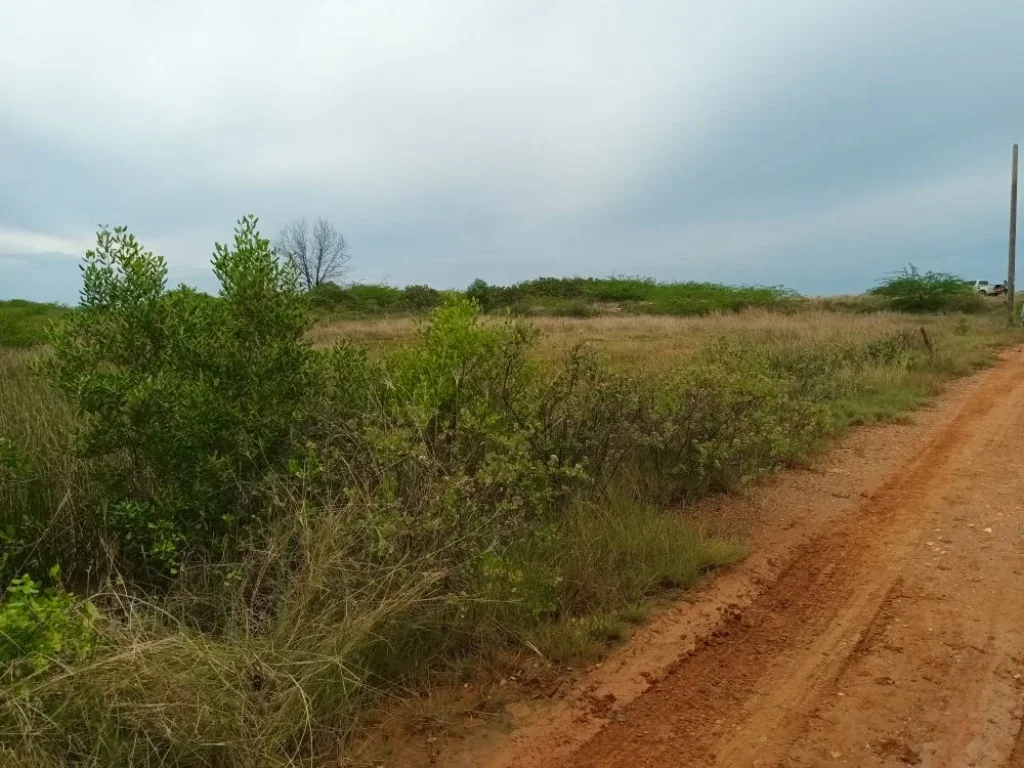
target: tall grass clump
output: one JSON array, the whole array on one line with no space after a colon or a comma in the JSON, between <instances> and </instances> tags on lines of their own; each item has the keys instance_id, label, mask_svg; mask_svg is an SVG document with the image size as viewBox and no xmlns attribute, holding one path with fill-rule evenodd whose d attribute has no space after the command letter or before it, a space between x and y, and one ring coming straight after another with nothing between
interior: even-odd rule
<instances>
[{"instance_id":1,"label":"tall grass clump","mask_svg":"<svg viewBox=\"0 0 1024 768\"><path fill-rule=\"evenodd\" d=\"M415 329L414 339L374 353L343 339L324 350L307 340L310 301L248 216L211 263L220 282L218 297L167 286L165 263L123 229L102 230L85 259L80 306L49 331L50 349L0 352L0 758L27 766L308 766L343 756L347 739L366 711L387 696L448 678L466 662L525 647L557 662L594 652L640 614L647 597L691 584L735 560L742 546L674 509L800 460L850 422L885 412L887 395L951 371L971 354L982 358L971 326L931 354L916 334L881 321L856 334L820 331L811 337L796 332L796 319L745 321L745 336L725 332L692 355L650 374L611 364L598 348L573 344L563 356L543 358L536 326L512 315L484 318L480 301L448 294ZM620 299L652 290L644 280L611 285ZM721 328L741 328L734 315L719 319ZM559 280L542 285L550 294L564 290Z\"/></svg>"}]
</instances>

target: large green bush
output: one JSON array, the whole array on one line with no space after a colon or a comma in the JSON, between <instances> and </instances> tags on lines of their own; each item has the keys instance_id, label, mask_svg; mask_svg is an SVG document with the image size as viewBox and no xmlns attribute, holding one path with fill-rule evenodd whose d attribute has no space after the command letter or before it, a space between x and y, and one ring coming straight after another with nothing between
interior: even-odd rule
<instances>
[{"instance_id":1,"label":"large green bush","mask_svg":"<svg viewBox=\"0 0 1024 768\"><path fill-rule=\"evenodd\" d=\"M232 246L218 245L212 263L222 288L216 299L185 288L167 291L165 261L146 250L122 228L100 231L96 249L86 253L80 307L49 334L54 353L44 364L53 382L75 403L83 416L80 448L107 489L108 518L122 533L128 557L157 558L173 569L184 549L210 552L221 546L223 536L260 511L253 489L268 469L284 462L290 453L289 435L304 423L312 372L312 356L304 336L307 326L305 306L290 267L276 259L268 241L259 235L253 216L240 221Z\"/></svg>"}]
</instances>

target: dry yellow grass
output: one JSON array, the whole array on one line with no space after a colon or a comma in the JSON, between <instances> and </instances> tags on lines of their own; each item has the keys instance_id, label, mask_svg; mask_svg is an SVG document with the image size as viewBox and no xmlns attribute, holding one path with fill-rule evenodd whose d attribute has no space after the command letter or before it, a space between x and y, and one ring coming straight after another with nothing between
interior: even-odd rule
<instances>
[{"instance_id":1,"label":"dry yellow grass","mask_svg":"<svg viewBox=\"0 0 1024 768\"><path fill-rule=\"evenodd\" d=\"M556 359L577 343L592 344L617 366L642 371L662 370L686 358L715 338L725 338L748 341L752 344L786 344L816 346L823 344L863 341L902 329L916 329L922 325L942 336L959 323L974 331L992 326L992 319L988 315L968 318L945 316L918 317L888 312L861 314L814 311L786 314L756 309L735 313L692 317L608 315L591 318L539 317L529 320L542 335L536 354L542 360ZM360 321L337 321L318 324L310 331L315 346L325 347L344 339L375 349L410 343L414 340L419 321L408 318Z\"/></svg>"}]
</instances>

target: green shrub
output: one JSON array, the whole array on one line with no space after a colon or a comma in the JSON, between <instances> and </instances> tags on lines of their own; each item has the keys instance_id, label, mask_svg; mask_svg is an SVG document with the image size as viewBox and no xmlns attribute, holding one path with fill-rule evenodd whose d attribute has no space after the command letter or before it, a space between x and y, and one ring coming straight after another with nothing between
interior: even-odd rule
<instances>
[{"instance_id":1,"label":"green shrub","mask_svg":"<svg viewBox=\"0 0 1024 768\"><path fill-rule=\"evenodd\" d=\"M348 294L345 288L333 282L323 282L307 290L306 296L310 309L315 310L334 311L345 306L348 301Z\"/></svg>"},{"instance_id":2,"label":"green shrub","mask_svg":"<svg viewBox=\"0 0 1024 768\"><path fill-rule=\"evenodd\" d=\"M383 284L356 284L347 289L350 300L349 308L356 311L371 312L377 312L397 308L403 300L403 292L399 289Z\"/></svg>"},{"instance_id":3,"label":"green shrub","mask_svg":"<svg viewBox=\"0 0 1024 768\"><path fill-rule=\"evenodd\" d=\"M882 297L892 310L907 312L973 312L981 308L981 301L969 284L953 274L929 271L922 273L914 266L909 267L886 278L876 288L872 289L871 294Z\"/></svg>"},{"instance_id":4,"label":"green shrub","mask_svg":"<svg viewBox=\"0 0 1024 768\"><path fill-rule=\"evenodd\" d=\"M693 499L711 492L729 491L808 452L828 425L827 403L819 399L820 392L808 397L807 379L796 379L772 364L771 358L735 345L723 345L709 349L697 362L674 376L657 393L645 441L644 463L652 491L659 497ZM833 372L824 366L817 375L826 377Z\"/></svg>"},{"instance_id":5,"label":"green shrub","mask_svg":"<svg viewBox=\"0 0 1024 768\"><path fill-rule=\"evenodd\" d=\"M143 559L174 563L183 547L207 552L220 546L223 536L259 511L247 502L253 486L269 468L284 462L290 453L289 434L305 422L311 382L311 352L304 337L307 326L305 307L291 268L277 260L267 240L259 236L253 216L240 221L232 247L217 245L212 268L222 284L217 300L186 288L167 292L164 260L148 252L122 228L100 231L96 249L86 254L81 307L49 334L55 354L44 363L51 380L77 405L84 418L80 444L107 489L111 523L123 527L123 543Z\"/></svg>"},{"instance_id":6,"label":"green shrub","mask_svg":"<svg viewBox=\"0 0 1024 768\"><path fill-rule=\"evenodd\" d=\"M376 316L384 313L425 309L437 305L437 301L432 302L433 294L439 297L440 293L422 286L413 286L411 292L382 284L353 284L345 288L333 283L323 283L307 291L306 295L311 309L331 314L348 314L356 316Z\"/></svg>"},{"instance_id":7,"label":"green shrub","mask_svg":"<svg viewBox=\"0 0 1024 768\"><path fill-rule=\"evenodd\" d=\"M412 311L420 311L433 309L442 303L443 293L426 285L410 285L402 289L402 296L400 302L402 306Z\"/></svg>"},{"instance_id":8,"label":"green shrub","mask_svg":"<svg viewBox=\"0 0 1024 768\"><path fill-rule=\"evenodd\" d=\"M98 614L91 603L81 601L57 586L44 589L28 575L12 579L0 604L0 683L7 685L18 682L31 674L43 672L53 663L69 664L85 660L96 647L97 639L94 629ZM59 578L59 568L55 567L50 570L50 576L56 583Z\"/></svg>"},{"instance_id":9,"label":"green shrub","mask_svg":"<svg viewBox=\"0 0 1024 768\"><path fill-rule=\"evenodd\" d=\"M465 294L468 299L475 302L484 311L490 310L492 303L490 286L483 280L477 277L467 288Z\"/></svg>"}]
</instances>

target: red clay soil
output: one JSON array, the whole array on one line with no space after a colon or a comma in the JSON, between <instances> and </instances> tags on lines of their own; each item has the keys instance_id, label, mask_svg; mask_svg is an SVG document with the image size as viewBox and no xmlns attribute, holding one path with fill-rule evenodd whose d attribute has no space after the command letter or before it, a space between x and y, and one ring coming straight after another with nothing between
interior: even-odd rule
<instances>
[{"instance_id":1,"label":"red clay soil","mask_svg":"<svg viewBox=\"0 0 1024 768\"><path fill-rule=\"evenodd\" d=\"M562 699L520 702L512 707L513 731L503 735L486 728L453 733L432 751L431 764L453 768L629 768L816 766L1024 767L1024 413L1024 350L1013 350L996 367L953 385L934 407L917 414L909 424L859 429L810 469L789 471L744 495L716 500L703 512L756 518L749 559L716 580L712 588L672 607L600 665L572 683Z\"/></svg>"}]
</instances>

